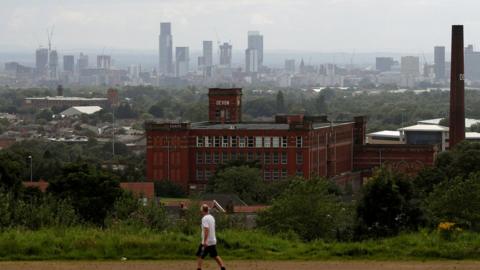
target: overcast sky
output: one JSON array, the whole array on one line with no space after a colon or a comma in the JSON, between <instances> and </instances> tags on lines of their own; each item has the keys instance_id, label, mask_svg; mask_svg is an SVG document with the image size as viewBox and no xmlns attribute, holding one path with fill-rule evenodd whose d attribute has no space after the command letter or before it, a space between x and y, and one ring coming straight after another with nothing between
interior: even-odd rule
<instances>
[{"instance_id":1,"label":"overcast sky","mask_svg":"<svg viewBox=\"0 0 480 270\"><path fill-rule=\"evenodd\" d=\"M476 0L129 0L0 0L0 50L32 50L39 46L47 44L46 29L54 25L53 43L58 50L65 51L81 49L127 49L158 50L159 22L171 21L175 46L189 46L194 50L199 49L203 40L214 40L231 41L235 49L245 49L247 30L259 30L264 36L265 50L287 50L329 52L407 52L414 53L431 52L434 45L450 45L451 24L465 24L465 43L480 44L480 1Z\"/></svg>"}]
</instances>

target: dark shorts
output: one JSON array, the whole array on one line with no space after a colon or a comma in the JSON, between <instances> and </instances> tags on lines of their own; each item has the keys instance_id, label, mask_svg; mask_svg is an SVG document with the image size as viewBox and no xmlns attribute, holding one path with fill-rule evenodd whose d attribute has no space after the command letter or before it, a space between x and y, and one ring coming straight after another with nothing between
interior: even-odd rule
<instances>
[{"instance_id":1,"label":"dark shorts","mask_svg":"<svg viewBox=\"0 0 480 270\"><path fill-rule=\"evenodd\" d=\"M203 260L209 253L210 257L214 258L218 256L217 250L216 249L216 245L213 245L205 247L201 244L200 245L196 254L197 257L201 257Z\"/></svg>"}]
</instances>

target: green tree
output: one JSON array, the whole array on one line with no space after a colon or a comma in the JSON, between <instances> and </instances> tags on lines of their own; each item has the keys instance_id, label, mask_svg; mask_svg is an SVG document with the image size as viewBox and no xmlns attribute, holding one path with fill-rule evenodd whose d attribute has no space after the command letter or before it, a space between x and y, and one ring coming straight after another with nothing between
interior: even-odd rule
<instances>
[{"instance_id":1,"label":"green tree","mask_svg":"<svg viewBox=\"0 0 480 270\"><path fill-rule=\"evenodd\" d=\"M283 92L281 91L280 90L277 94L276 99L276 112L279 113L286 113L286 108L284 98Z\"/></svg>"},{"instance_id":2,"label":"green tree","mask_svg":"<svg viewBox=\"0 0 480 270\"><path fill-rule=\"evenodd\" d=\"M413 184L415 188L416 196L421 199L424 199L434 190L435 186L447 180L448 179L445 174L440 170L434 167L427 167L422 170L415 178Z\"/></svg>"},{"instance_id":3,"label":"green tree","mask_svg":"<svg viewBox=\"0 0 480 270\"><path fill-rule=\"evenodd\" d=\"M470 174L467 178L457 177L447 181L445 181L435 187L434 191L430 194L425 203L426 204L427 214L432 225L435 226L444 221L454 222L465 228L472 229L478 231L480 230L480 172Z\"/></svg>"},{"instance_id":4,"label":"green tree","mask_svg":"<svg viewBox=\"0 0 480 270\"><path fill-rule=\"evenodd\" d=\"M352 221L352 214L348 205L342 202L341 196L332 192L332 184L327 180L320 178L315 178L308 180L298 178L293 180L288 188L275 200L270 208L259 214L257 221L258 226L274 233L287 233L293 231L303 239L308 241L318 239L336 239L341 240L350 238Z\"/></svg>"},{"instance_id":5,"label":"green tree","mask_svg":"<svg viewBox=\"0 0 480 270\"><path fill-rule=\"evenodd\" d=\"M118 224L132 227L135 229L140 230L146 228L157 231L163 231L168 225L168 221L165 209L162 205L155 202L148 202L145 206L142 201L141 201L134 197L131 193L126 192L116 200L113 208L106 220L105 223L110 226L114 226Z\"/></svg>"},{"instance_id":6,"label":"green tree","mask_svg":"<svg viewBox=\"0 0 480 270\"><path fill-rule=\"evenodd\" d=\"M161 118L164 117L164 111L163 106L159 103L155 103L157 104L152 105L149 110L148 112L152 115L157 118Z\"/></svg>"},{"instance_id":7,"label":"green tree","mask_svg":"<svg viewBox=\"0 0 480 270\"><path fill-rule=\"evenodd\" d=\"M72 163L63 167L60 175L49 184L48 192L60 199L66 199L72 202L73 207L84 221L102 225L107 214L113 207L114 203L122 194L117 177L106 171L86 163Z\"/></svg>"},{"instance_id":8,"label":"green tree","mask_svg":"<svg viewBox=\"0 0 480 270\"><path fill-rule=\"evenodd\" d=\"M238 195L243 200L247 203L252 203L264 201L264 196L265 184L261 176L261 171L257 168L250 167L245 165L234 166L219 170L214 177L209 183L207 189L208 190L214 193L229 193Z\"/></svg>"},{"instance_id":9,"label":"green tree","mask_svg":"<svg viewBox=\"0 0 480 270\"><path fill-rule=\"evenodd\" d=\"M163 197L178 198L185 197L185 193L181 186L171 181L167 180L164 180L160 181L156 181L155 184L155 192L156 196Z\"/></svg>"},{"instance_id":10,"label":"green tree","mask_svg":"<svg viewBox=\"0 0 480 270\"><path fill-rule=\"evenodd\" d=\"M15 193L13 194L18 194L22 187L22 180L23 172L26 168L25 162L21 162L22 158L15 154L10 152L2 151L0 153L0 191L9 191Z\"/></svg>"},{"instance_id":11,"label":"green tree","mask_svg":"<svg viewBox=\"0 0 480 270\"><path fill-rule=\"evenodd\" d=\"M464 142L457 144L454 149L446 152L442 152L438 157L436 161L435 167L439 170L449 178L453 178L459 176L465 178L471 173L480 171L480 143L475 143L464 141Z\"/></svg>"},{"instance_id":12,"label":"green tree","mask_svg":"<svg viewBox=\"0 0 480 270\"><path fill-rule=\"evenodd\" d=\"M36 114L35 119L38 120L43 120L48 121L52 120L53 112L49 109L43 109Z\"/></svg>"},{"instance_id":13,"label":"green tree","mask_svg":"<svg viewBox=\"0 0 480 270\"><path fill-rule=\"evenodd\" d=\"M402 230L413 230L417 228L421 222L422 213L418 202L414 197L414 191L412 183L403 176L386 168L380 168L375 172L373 177L367 182L362 191L362 197L358 202L356 210L357 222L355 232L357 238L372 237L384 237L398 234Z\"/></svg>"},{"instance_id":14,"label":"green tree","mask_svg":"<svg viewBox=\"0 0 480 270\"><path fill-rule=\"evenodd\" d=\"M133 109L131 104L127 103L124 102L123 104L122 102L116 110L115 117L119 119L128 119L137 118L138 116L138 112L137 112Z\"/></svg>"},{"instance_id":15,"label":"green tree","mask_svg":"<svg viewBox=\"0 0 480 270\"><path fill-rule=\"evenodd\" d=\"M315 104L316 112L319 114L324 115L322 114L327 114L327 104L325 99L325 95L321 93L322 94L319 94L315 100Z\"/></svg>"}]
</instances>

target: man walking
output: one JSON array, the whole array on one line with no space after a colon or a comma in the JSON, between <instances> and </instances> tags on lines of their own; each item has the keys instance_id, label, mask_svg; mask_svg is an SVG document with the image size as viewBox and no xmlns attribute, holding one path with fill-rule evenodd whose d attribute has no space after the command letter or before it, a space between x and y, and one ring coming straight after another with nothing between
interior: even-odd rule
<instances>
[{"instance_id":1,"label":"man walking","mask_svg":"<svg viewBox=\"0 0 480 270\"><path fill-rule=\"evenodd\" d=\"M209 209L208 205L204 204L201 206L201 210L203 217L201 221L201 226L202 230L201 234L202 238L202 241L200 245L196 254L197 258L197 266L198 264L197 270L201 270L202 268L203 259L208 255L213 258L214 258L217 263L222 270L226 269L222 260L220 256L218 256L216 248L215 222L215 220L213 216L209 214Z\"/></svg>"}]
</instances>

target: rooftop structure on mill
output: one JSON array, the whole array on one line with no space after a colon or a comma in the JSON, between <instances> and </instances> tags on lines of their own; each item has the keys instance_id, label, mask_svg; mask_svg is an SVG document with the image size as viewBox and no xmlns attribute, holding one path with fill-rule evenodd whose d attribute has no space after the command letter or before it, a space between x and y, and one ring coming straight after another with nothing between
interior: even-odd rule
<instances>
[{"instance_id":1,"label":"rooftop structure on mill","mask_svg":"<svg viewBox=\"0 0 480 270\"><path fill-rule=\"evenodd\" d=\"M403 148L385 145L380 148L370 148L365 145L365 137L366 123L364 117L355 117L352 121L340 122L329 121L326 116L286 115L277 115L272 122L243 122L241 117L242 99L242 91L238 88L229 89L211 88L209 92L209 118L207 122L189 123L163 123L149 122L145 123L147 140L147 179L155 181L170 180L190 191L203 190L208 181L214 174L218 166L232 160L258 161L262 167L264 181L276 181L291 176L301 176L307 178L318 176L336 179L340 181L354 178L361 181L362 177L371 174L371 168L387 162L394 164L401 162L406 164L403 168L418 171L419 167L433 164L435 148L431 146L402 146ZM415 163L413 167L408 164Z\"/></svg>"}]
</instances>

